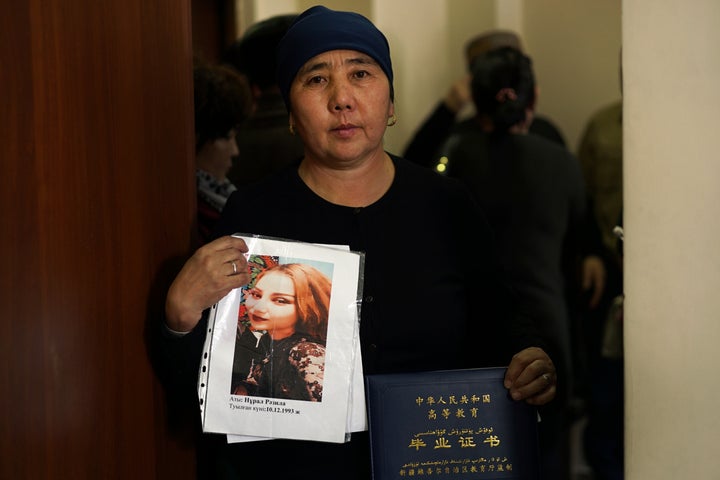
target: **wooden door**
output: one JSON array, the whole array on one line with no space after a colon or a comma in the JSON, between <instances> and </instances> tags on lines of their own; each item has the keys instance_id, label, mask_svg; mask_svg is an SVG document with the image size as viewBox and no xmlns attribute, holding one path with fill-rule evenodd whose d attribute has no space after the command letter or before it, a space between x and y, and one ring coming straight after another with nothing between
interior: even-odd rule
<instances>
[{"instance_id":1,"label":"wooden door","mask_svg":"<svg viewBox=\"0 0 720 480\"><path fill-rule=\"evenodd\" d=\"M0 340L0 479L96 479L194 478L192 446L169 428L163 392L150 365L144 336L145 324L162 303L157 292L165 281L165 264L188 251L194 211L192 97L192 44L189 0L42 0L8 1L0 5L0 84L2 95L0 114L0 152L3 172L0 176Z\"/></svg>"}]
</instances>

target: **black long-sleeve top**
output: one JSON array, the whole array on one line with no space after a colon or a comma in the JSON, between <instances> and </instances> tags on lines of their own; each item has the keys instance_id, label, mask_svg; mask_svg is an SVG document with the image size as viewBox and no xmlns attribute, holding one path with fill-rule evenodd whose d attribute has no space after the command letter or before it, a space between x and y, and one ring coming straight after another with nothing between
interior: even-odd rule
<instances>
[{"instance_id":1,"label":"black long-sleeve top","mask_svg":"<svg viewBox=\"0 0 720 480\"><path fill-rule=\"evenodd\" d=\"M531 319L522 313L496 261L493 235L478 205L462 183L393 156L396 171L392 186L380 200L362 209L333 205L314 194L300 179L296 165L267 180L239 190L229 198L215 235L239 233L252 234L326 244L343 245L365 253L360 330L364 374L508 365L513 354L529 346L544 346ZM353 433L351 442L344 444L275 440L227 445L223 435L204 434L201 474L214 478L258 478L271 473L279 478L324 479L370 479L370 460L367 432ZM162 352L171 371L186 382L189 394L196 395L197 370L206 329L204 320L183 338L163 337Z\"/></svg>"},{"instance_id":2,"label":"black long-sleeve top","mask_svg":"<svg viewBox=\"0 0 720 480\"><path fill-rule=\"evenodd\" d=\"M579 162L566 148L535 134L484 133L470 121L456 127L439 152L448 159L446 174L464 182L478 201L496 235L500 262L509 269L513 287L530 310L550 348L549 352L559 370L566 378L571 376L572 362L572 329L567 304L568 289L576 279L571 277L579 266L579 259L592 254L600 255L600 239L589 220L584 182Z\"/></svg>"}]
</instances>

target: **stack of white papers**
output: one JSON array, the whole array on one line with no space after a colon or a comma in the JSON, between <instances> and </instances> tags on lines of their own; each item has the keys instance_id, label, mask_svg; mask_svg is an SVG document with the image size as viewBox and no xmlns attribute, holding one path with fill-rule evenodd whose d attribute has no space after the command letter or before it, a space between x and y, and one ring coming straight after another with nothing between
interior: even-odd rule
<instances>
[{"instance_id":1,"label":"stack of white papers","mask_svg":"<svg viewBox=\"0 0 720 480\"><path fill-rule=\"evenodd\" d=\"M325 366L314 398L294 398L278 389L249 391L236 387L239 378L244 379L248 373L237 366L260 362L256 360L243 362L244 349L236 349L242 332L247 328L247 296L258 295L245 287L236 289L211 308L198 385L203 431L227 434L228 443L284 438L341 443L349 440L351 433L367 429L363 375L358 335L363 253L349 251L347 246L323 246L288 240L237 234L246 241L249 251L246 255L254 277L262 270L278 264L302 264L319 270L330 279L331 289L327 319L327 334L324 343L324 357L315 357ZM273 356L267 354L262 362L266 373L272 371ZM265 342L267 352L277 343L267 338ZM256 333L256 337L273 333L269 330Z\"/></svg>"}]
</instances>

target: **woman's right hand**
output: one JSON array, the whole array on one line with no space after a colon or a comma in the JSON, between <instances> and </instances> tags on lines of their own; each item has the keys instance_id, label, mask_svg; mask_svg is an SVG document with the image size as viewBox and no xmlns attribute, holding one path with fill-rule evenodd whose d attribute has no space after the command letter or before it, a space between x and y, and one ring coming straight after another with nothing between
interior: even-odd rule
<instances>
[{"instance_id":1,"label":"woman's right hand","mask_svg":"<svg viewBox=\"0 0 720 480\"><path fill-rule=\"evenodd\" d=\"M202 246L188 259L168 290L165 307L167 327L176 332L187 332L193 329L201 319L203 311L216 303L234 289L249 283L250 279L245 253L249 251L244 239L229 236L224 236Z\"/></svg>"}]
</instances>

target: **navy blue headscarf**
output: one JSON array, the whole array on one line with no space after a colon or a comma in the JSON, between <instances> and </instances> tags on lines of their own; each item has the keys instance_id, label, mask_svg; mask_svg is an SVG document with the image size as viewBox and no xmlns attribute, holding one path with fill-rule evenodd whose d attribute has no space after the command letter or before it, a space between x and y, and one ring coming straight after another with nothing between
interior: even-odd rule
<instances>
[{"instance_id":1,"label":"navy blue headscarf","mask_svg":"<svg viewBox=\"0 0 720 480\"><path fill-rule=\"evenodd\" d=\"M277 48L277 80L287 108L290 109L289 93L291 85L298 71L308 60L317 55L332 50L355 50L370 56L377 62L388 78L390 85L391 99L393 95L393 74L388 42L386 37L365 17L355 12L335 11L322 6L314 6L299 15L287 31Z\"/></svg>"}]
</instances>

